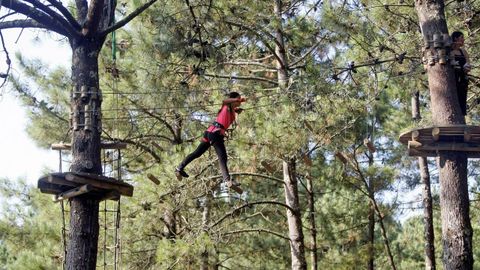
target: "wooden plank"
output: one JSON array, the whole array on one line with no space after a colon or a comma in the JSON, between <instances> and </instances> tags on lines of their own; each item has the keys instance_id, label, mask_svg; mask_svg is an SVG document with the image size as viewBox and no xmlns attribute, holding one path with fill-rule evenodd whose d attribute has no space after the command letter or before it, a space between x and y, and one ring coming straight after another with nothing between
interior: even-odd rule
<instances>
[{"instance_id":1,"label":"wooden plank","mask_svg":"<svg viewBox=\"0 0 480 270\"><path fill-rule=\"evenodd\" d=\"M470 142L472 138L472 136L471 132L469 128L465 128L464 131L464 141L466 142Z\"/></svg>"},{"instance_id":2,"label":"wooden plank","mask_svg":"<svg viewBox=\"0 0 480 270\"><path fill-rule=\"evenodd\" d=\"M415 129L402 133L399 138L400 142L407 145L410 140L415 140L420 142L424 144L437 140L439 141L448 140L449 137L463 137L465 142L480 143L480 126L464 125L454 125L450 126L435 126L424 128L419 129ZM467 134L465 137L465 130L467 130Z\"/></svg>"},{"instance_id":3,"label":"wooden plank","mask_svg":"<svg viewBox=\"0 0 480 270\"><path fill-rule=\"evenodd\" d=\"M372 142L367 138L365 138L364 141L364 145L368 148L369 152L373 154L374 153L376 152L376 149Z\"/></svg>"},{"instance_id":4,"label":"wooden plank","mask_svg":"<svg viewBox=\"0 0 480 270\"><path fill-rule=\"evenodd\" d=\"M261 161L261 165L270 173L274 173L275 171L274 167L268 162L266 161Z\"/></svg>"},{"instance_id":5,"label":"wooden plank","mask_svg":"<svg viewBox=\"0 0 480 270\"><path fill-rule=\"evenodd\" d=\"M160 181L153 175L149 173L147 174L147 178L153 182L154 184L159 185L160 183Z\"/></svg>"},{"instance_id":6,"label":"wooden plank","mask_svg":"<svg viewBox=\"0 0 480 270\"><path fill-rule=\"evenodd\" d=\"M85 173L66 173L65 178L66 180L82 184L89 184L97 188L109 190L114 190L118 191L122 195L130 197L133 196L133 186L123 182L117 181L112 178L91 174Z\"/></svg>"},{"instance_id":7,"label":"wooden plank","mask_svg":"<svg viewBox=\"0 0 480 270\"><path fill-rule=\"evenodd\" d=\"M65 179L65 174L63 173L52 173L46 177L46 180L47 182L59 185L69 186L73 187L77 187L81 184L73 182L72 182Z\"/></svg>"},{"instance_id":8,"label":"wooden plank","mask_svg":"<svg viewBox=\"0 0 480 270\"><path fill-rule=\"evenodd\" d=\"M101 144L101 148L104 149L126 149L127 147L127 143L119 142L102 142Z\"/></svg>"},{"instance_id":9,"label":"wooden plank","mask_svg":"<svg viewBox=\"0 0 480 270\"><path fill-rule=\"evenodd\" d=\"M55 196L54 201L57 202L74 197L90 192L92 190L92 186L88 184L86 184L67 191L61 193Z\"/></svg>"},{"instance_id":10,"label":"wooden plank","mask_svg":"<svg viewBox=\"0 0 480 270\"><path fill-rule=\"evenodd\" d=\"M107 200L114 200L116 201L120 199L121 195L118 191L113 190L106 193L102 196L100 197L100 201Z\"/></svg>"},{"instance_id":11,"label":"wooden plank","mask_svg":"<svg viewBox=\"0 0 480 270\"><path fill-rule=\"evenodd\" d=\"M64 142L60 143L56 143L51 145L51 149L54 150L69 150L71 149L71 145L66 143L62 143Z\"/></svg>"},{"instance_id":12,"label":"wooden plank","mask_svg":"<svg viewBox=\"0 0 480 270\"><path fill-rule=\"evenodd\" d=\"M336 152L335 155L342 163L346 164L347 162L347 157L341 152Z\"/></svg>"},{"instance_id":13,"label":"wooden plank","mask_svg":"<svg viewBox=\"0 0 480 270\"><path fill-rule=\"evenodd\" d=\"M37 183L37 187L42 193L51 194L58 194L65 191L69 189L71 187L59 185L50 183L43 179L40 179Z\"/></svg>"},{"instance_id":14,"label":"wooden plank","mask_svg":"<svg viewBox=\"0 0 480 270\"><path fill-rule=\"evenodd\" d=\"M418 148L422 146L422 143L421 143L417 141L410 141L408 142L408 146L409 150L411 148Z\"/></svg>"},{"instance_id":15,"label":"wooden plank","mask_svg":"<svg viewBox=\"0 0 480 270\"><path fill-rule=\"evenodd\" d=\"M437 143L439 144L431 145L424 145L421 147L417 148L417 150L424 151L453 151L472 152L480 152L480 146L477 145L473 146L468 144L462 143L450 143L452 144L444 143Z\"/></svg>"},{"instance_id":16,"label":"wooden plank","mask_svg":"<svg viewBox=\"0 0 480 270\"><path fill-rule=\"evenodd\" d=\"M101 148L104 149L126 149L127 147L127 143L119 142L101 142ZM69 143L65 143L61 142L63 143L56 143L51 145L51 149L54 150L71 150L71 144Z\"/></svg>"}]
</instances>

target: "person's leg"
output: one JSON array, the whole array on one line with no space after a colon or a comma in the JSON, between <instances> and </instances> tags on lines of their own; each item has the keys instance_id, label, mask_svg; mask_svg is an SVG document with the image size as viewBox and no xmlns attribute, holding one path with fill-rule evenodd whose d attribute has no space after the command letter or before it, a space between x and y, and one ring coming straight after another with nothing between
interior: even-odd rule
<instances>
[{"instance_id":1,"label":"person's leg","mask_svg":"<svg viewBox=\"0 0 480 270\"><path fill-rule=\"evenodd\" d=\"M223 178L224 181L230 189L231 188L240 194L244 191L240 188L240 184L233 179L231 179L228 168L227 163L227 155L226 148L224 142L224 137L217 133L215 133L209 138L214 147L216 152L219 159L219 163Z\"/></svg>"},{"instance_id":2,"label":"person's leg","mask_svg":"<svg viewBox=\"0 0 480 270\"><path fill-rule=\"evenodd\" d=\"M468 83L465 78L465 74L464 73L460 71L456 71L455 76L456 81L457 95L462 114L465 115L467 114L467 87Z\"/></svg>"},{"instance_id":3,"label":"person's leg","mask_svg":"<svg viewBox=\"0 0 480 270\"><path fill-rule=\"evenodd\" d=\"M464 116L467 115L467 90L468 86L467 82L463 79L464 80L460 80L460 81L457 85L458 98L459 100L460 106L462 113Z\"/></svg>"},{"instance_id":4,"label":"person's leg","mask_svg":"<svg viewBox=\"0 0 480 270\"><path fill-rule=\"evenodd\" d=\"M191 162L202 155L207 151L210 146L210 143L202 139L202 140L196 149L184 159L176 169L177 172L183 177L188 177L188 174L185 173L184 168Z\"/></svg>"},{"instance_id":5,"label":"person's leg","mask_svg":"<svg viewBox=\"0 0 480 270\"><path fill-rule=\"evenodd\" d=\"M219 160L219 163L222 174L224 181L229 181L230 177L227 165L227 154L224 142L224 136L222 136L219 132L215 132L213 133L209 133L207 137L210 142L214 147Z\"/></svg>"}]
</instances>

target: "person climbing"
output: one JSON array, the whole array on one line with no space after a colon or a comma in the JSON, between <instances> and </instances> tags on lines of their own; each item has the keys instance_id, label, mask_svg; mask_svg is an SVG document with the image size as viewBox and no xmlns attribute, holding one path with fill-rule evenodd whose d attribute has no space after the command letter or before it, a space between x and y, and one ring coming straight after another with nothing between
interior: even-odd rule
<instances>
[{"instance_id":1,"label":"person climbing","mask_svg":"<svg viewBox=\"0 0 480 270\"><path fill-rule=\"evenodd\" d=\"M467 102L468 80L468 74L471 69L469 57L465 49L463 48L464 44L464 36L462 32L456 31L451 34L452 44L452 53L454 57L455 62L454 66L457 91L457 94L460 105L461 110L464 117L467 113Z\"/></svg>"},{"instance_id":2,"label":"person climbing","mask_svg":"<svg viewBox=\"0 0 480 270\"><path fill-rule=\"evenodd\" d=\"M210 125L204 133L200 143L197 148L184 159L175 170L176 177L180 180L189 176L184 170L187 165L195 159L202 155L212 146L214 147L219 160L219 163L223 178L228 187L233 189L239 193L243 193L239 183L230 177L227 165L227 154L224 142L225 132L235 120L237 115L244 110L240 107L241 103L247 101L238 92L230 92L227 99L223 100L221 109L220 109L215 121Z\"/></svg>"}]
</instances>

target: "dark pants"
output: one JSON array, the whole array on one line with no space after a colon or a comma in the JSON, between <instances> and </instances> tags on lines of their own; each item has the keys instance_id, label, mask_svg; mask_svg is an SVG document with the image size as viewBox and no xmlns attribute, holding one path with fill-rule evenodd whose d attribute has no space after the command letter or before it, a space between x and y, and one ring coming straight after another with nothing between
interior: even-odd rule
<instances>
[{"instance_id":1,"label":"dark pants","mask_svg":"<svg viewBox=\"0 0 480 270\"><path fill-rule=\"evenodd\" d=\"M183 170L187 165L195 159L200 157L202 155L209 149L212 144L218 156L220 167L224 181L229 181L230 177L227 165L227 154L224 142L224 136L221 135L219 131L213 133L211 132L204 132L204 138L195 150L184 159L179 166L179 169Z\"/></svg>"},{"instance_id":2,"label":"dark pants","mask_svg":"<svg viewBox=\"0 0 480 270\"><path fill-rule=\"evenodd\" d=\"M465 73L462 71L456 71L455 74L456 83L458 100L459 100L461 110L463 115L467 115L467 98L468 84L468 80Z\"/></svg>"}]
</instances>

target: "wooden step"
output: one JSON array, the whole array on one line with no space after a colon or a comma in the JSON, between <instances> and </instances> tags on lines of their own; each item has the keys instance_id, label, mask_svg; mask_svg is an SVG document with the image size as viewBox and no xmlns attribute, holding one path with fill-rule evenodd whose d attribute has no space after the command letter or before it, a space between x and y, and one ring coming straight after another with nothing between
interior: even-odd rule
<instances>
[{"instance_id":1,"label":"wooden step","mask_svg":"<svg viewBox=\"0 0 480 270\"><path fill-rule=\"evenodd\" d=\"M75 194L71 197L85 194L94 197L100 200L108 199L113 200L118 200L120 196L126 196L130 197L133 196L133 186L127 183L112 178L94 174L66 172L67 173L52 173L43 177L38 180L38 187L42 193L54 194L59 197L66 198L72 194ZM80 190L75 190L78 188L85 185L89 185ZM79 194L78 192L84 192Z\"/></svg>"}]
</instances>

